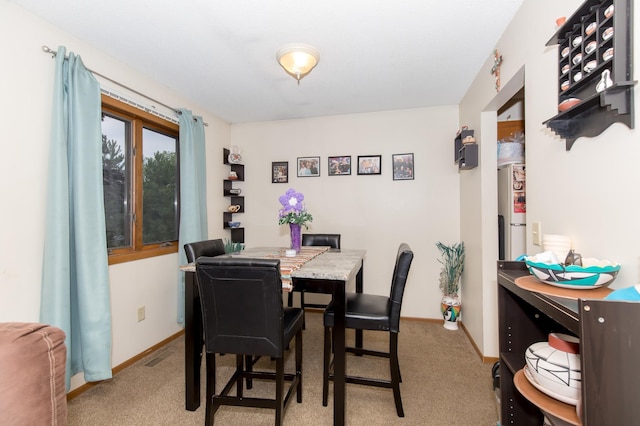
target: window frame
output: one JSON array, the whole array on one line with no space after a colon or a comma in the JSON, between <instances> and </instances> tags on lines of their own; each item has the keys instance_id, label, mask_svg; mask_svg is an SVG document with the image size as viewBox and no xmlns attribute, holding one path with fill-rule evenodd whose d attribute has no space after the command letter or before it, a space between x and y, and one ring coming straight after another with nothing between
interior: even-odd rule
<instances>
[{"instance_id":1,"label":"window frame","mask_svg":"<svg viewBox=\"0 0 640 426\"><path fill-rule=\"evenodd\" d=\"M143 213L143 174L142 135L143 127L175 137L177 142L176 155L178 168L177 177L178 192L177 196L178 224L180 215L179 166L179 125L106 95L102 93L101 97L102 105L102 112L112 115L131 122L133 156L132 161L134 169L131 186L132 242L131 247L108 249L108 264L111 265L169 254L178 252L179 240L148 244L143 244L143 227L142 223Z\"/></svg>"}]
</instances>

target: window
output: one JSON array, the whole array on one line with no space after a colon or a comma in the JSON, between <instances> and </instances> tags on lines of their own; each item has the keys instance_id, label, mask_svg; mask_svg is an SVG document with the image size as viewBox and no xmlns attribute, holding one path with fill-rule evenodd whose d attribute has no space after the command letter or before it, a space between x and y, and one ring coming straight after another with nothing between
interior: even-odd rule
<instances>
[{"instance_id":1,"label":"window","mask_svg":"<svg viewBox=\"0 0 640 426\"><path fill-rule=\"evenodd\" d=\"M179 211L179 161L178 156L179 126L175 124L107 96L102 95L102 138L103 176L107 246L109 254L109 264L118 263L171 253L178 251Z\"/></svg>"}]
</instances>

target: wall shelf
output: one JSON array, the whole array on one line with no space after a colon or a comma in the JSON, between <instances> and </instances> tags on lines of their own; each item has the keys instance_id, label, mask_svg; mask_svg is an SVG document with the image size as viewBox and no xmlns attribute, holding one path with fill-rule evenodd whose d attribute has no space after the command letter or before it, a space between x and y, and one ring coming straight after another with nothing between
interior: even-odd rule
<instances>
[{"instance_id":1,"label":"wall shelf","mask_svg":"<svg viewBox=\"0 0 640 426\"><path fill-rule=\"evenodd\" d=\"M237 179L223 179L223 196L229 197L229 205L239 205L240 209L234 213L227 211L223 213L223 229L231 231L231 242L244 243L245 236L244 227L230 228L228 222L234 221L234 214L243 213L245 212L245 197L231 192L234 189L233 182L244 181L244 165L241 164L229 163L228 157L229 159L230 150L223 148L223 164L228 165L231 171L235 172L238 177Z\"/></svg>"},{"instance_id":2,"label":"wall shelf","mask_svg":"<svg viewBox=\"0 0 640 426\"><path fill-rule=\"evenodd\" d=\"M600 134L615 122L621 122L630 128L634 128L633 117L633 87L636 83L632 77L632 0L586 0L546 44L549 46L558 44L558 104L568 99L574 98L580 100L578 104L554 116L543 123L566 141L566 150L570 150L578 137L593 137ZM607 72L610 76L612 84L604 89L597 87Z\"/></svg>"}]
</instances>

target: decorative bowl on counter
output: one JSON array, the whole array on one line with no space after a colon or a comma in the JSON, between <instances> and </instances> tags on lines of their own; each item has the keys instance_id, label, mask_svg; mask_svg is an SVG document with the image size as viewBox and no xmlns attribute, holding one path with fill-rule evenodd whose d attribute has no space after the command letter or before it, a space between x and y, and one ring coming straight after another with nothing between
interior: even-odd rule
<instances>
[{"instance_id":1,"label":"decorative bowl on counter","mask_svg":"<svg viewBox=\"0 0 640 426\"><path fill-rule=\"evenodd\" d=\"M525 353L526 365L524 369L525 376L533 386L542 392L552 397L568 404L576 405L580 398L581 390L581 363L579 353L579 339L570 335L559 333L551 333L547 342L537 342L528 347Z\"/></svg>"},{"instance_id":2,"label":"decorative bowl on counter","mask_svg":"<svg viewBox=\"0 0 640 426\"><path fill-rule=\"evenodd\" d=\"M241 222L230 222L232 221L228 222L228 226L231 228L238 228L240 226Z\"/></svg>"},{"instance_id":3,"label":"decorative bowl on counter","mask_svg":"<svg viewBox=\"0 0 640 426\"><path fill-rule=\"evenodd\" d=\"M617 275L620 269L620 265L606 260L601 261L591 258L582 258L583 266L575 265L551 264L538 261L535 257L525 257L525 263L532 275L541 281L554 286L565 288L586 290L587 289L594 289L607 286L613 282Z\"/></svg>"}]
</instances>

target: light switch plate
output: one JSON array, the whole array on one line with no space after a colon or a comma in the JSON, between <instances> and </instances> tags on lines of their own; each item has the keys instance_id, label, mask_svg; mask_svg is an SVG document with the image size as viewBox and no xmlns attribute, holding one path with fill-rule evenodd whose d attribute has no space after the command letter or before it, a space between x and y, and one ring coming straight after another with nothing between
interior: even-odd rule
<instances>
[{"instance_id":1,"label":"light switch plate","mask_svg":"<svg viewBox=\"0 0 640 426\"><path fill-rule=\"evenodd\" d=\"M542 244L541 223L540 221L534 221L532 224L532 239L533 245L536 245L541 246Z\"/></svg>"}]
</instances>

